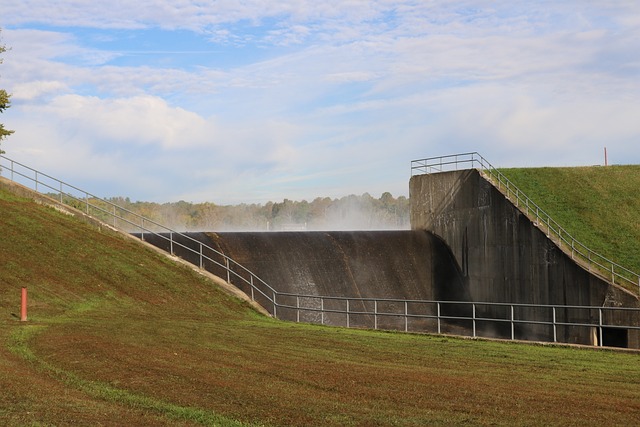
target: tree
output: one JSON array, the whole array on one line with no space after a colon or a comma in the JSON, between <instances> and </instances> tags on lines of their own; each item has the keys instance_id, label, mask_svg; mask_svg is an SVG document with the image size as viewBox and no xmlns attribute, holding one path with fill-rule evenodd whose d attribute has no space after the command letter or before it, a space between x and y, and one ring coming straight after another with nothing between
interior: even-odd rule
<instances>
[{"instance_id":1,"label":"tree","mask_svg":"<svg viewBox=\"0 0 640 427\"><path fill-rule=\"evenodd\" d=\"M10 99L11 95L7 93L5 89L0 89L0 113L4 112L8 108L10 107ZM0 144L3 139L12 134L15 131L11 130L5 129L4 124L0 123ZM6 47L4 45L0 45L0 55L6 51ZM3 60L0 56L0 64L2 64ZM4 151L0 149L0 154L4 154Z\"/></svg>"}]
</instances>

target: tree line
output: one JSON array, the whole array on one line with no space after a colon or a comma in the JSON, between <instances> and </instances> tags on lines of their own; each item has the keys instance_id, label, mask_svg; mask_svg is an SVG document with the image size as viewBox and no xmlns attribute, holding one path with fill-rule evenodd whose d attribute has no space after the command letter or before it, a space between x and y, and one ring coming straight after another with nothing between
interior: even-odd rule
<instances>
[{"instance_id":1,"label":"tree line","mask_svg":"<svg viewBox=\"0 0 640 427\"><path fill-rule=\"evenodd\" d=\"M310 202L285 199L281 202L268 202L264 204L219 205L210 202L196 203L181 201L171 203L133 202L127 197L113 197L106 200L140 216L177 231L273 231L318 230L363 230L386 229L409 229L409 199L403 196L395 198L391 193L386 192L376 199L368 193L360 195L351 195L340 198L319 197Z\"/></svg>"}]
</instances>

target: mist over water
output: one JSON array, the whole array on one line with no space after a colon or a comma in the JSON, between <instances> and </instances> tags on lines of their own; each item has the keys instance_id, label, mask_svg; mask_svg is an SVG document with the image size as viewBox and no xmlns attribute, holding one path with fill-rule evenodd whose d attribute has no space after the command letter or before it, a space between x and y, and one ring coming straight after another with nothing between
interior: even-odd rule
<instances>
[{"instance_id":1,"label":"mist over water","mask_svg":"<svg viewBox=\"0 0 640 427\"><path fill-rule=\"evenodd\" d=\"M389 193L384 193L378 200L366 193L360 196L350 195L340 199L316 198L312 202L284 200L280 202L269 202L265 204L246 204L227 206L220 206L213 203L204 203L194 204L183 201L163 204L123 201L127 209L165 227L178 231L252 231L256 232L279 231L336 231L381 230L410 230L409 215L409 200L403 196L395 198ZM123 199L117 200L122 203Z\"/></svg>"}]
</instances>

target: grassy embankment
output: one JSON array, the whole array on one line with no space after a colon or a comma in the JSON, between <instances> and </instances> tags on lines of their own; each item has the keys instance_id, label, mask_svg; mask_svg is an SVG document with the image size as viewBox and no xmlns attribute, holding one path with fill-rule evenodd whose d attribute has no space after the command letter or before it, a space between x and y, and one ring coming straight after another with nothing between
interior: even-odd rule
<instances>
[{"instance_id":1,"label":"grassy embankment","mask_svg":"<svg viewBox=\"0 0 640 427\"><path fill-rule=\"evenodd\" d=\"M237 425L234 420L262 425L458 425L637 425L640 421L640 354L634 353L468 340L443 337L353 330L286 323L263 317L238 300L228 296L198 274L112 232L97 230L77 219L0 190L0 424L12 426L39 425ZM20 287L30 288L29 323L18 322Z\"/></svg>"},{"instance_id":2,"label":"grassy embankment","mask_svg":"<svg viewBox=\"0 0 640 427\"><path fill-rule=\"evenodd\" d=\"M627 166L556 168L526 168L500 169L502 173L544 210L576 239L597 253L636 273L640 273L640 165ZM638 289L637 285L629 288L637 293Z\"/></svg>"}]
</instances>

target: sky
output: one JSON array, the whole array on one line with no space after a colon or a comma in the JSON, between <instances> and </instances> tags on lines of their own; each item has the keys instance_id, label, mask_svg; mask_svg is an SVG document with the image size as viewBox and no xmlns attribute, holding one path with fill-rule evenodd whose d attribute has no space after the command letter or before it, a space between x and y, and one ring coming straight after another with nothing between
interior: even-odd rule
<instances>
[{"instance_id":1,"label":"sky","mask_svg":"<svg viewBox=\"0 0 640 427\"><path fill-rule=\"evenodd\" d=\"M101 197L123 196L140 201L169 202L181 201L229 204L342 197L351 194L408 196L411 161L428 157L477 151L496 167L582 166L603 164L606 146L609 164L640 164L640 1L511 1L279 0L135 0L3 0L0 40L7 48L0 69L0 87L12 93L12 106L0 116L0 122L16 132L1 144L6 156Z\"/></svg>"}]
</instances>

